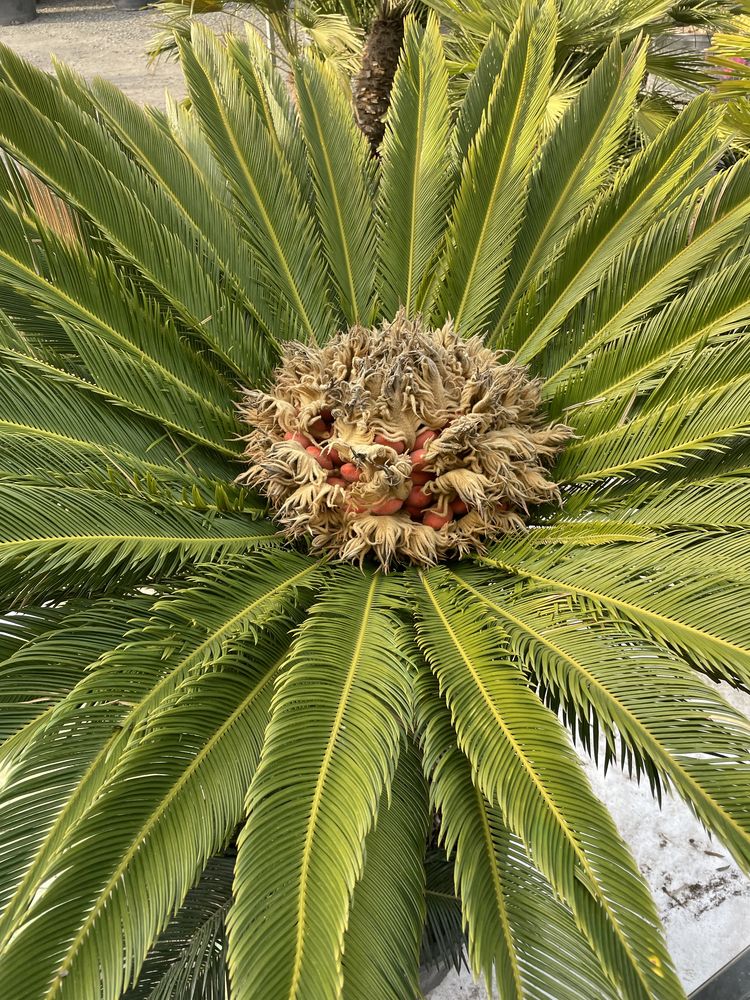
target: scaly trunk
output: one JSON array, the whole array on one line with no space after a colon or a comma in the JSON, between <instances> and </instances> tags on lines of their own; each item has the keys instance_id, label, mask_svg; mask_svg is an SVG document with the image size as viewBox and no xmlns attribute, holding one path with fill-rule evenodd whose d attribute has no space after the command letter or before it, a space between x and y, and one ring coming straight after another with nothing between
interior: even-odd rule
<instances>
[{"instance_id":1,"label":"scaly trunk","mask_svg":"<svg viewBox=\"0 0 750 1000\"><path fill-rule=\"evenodd\" d=\"M370 143L373 153L377 154L385 129L383 118L389 106L391 89L400 53L404 32L404 7L400 5L389 9L383 9L372 23L364 48L362 67L353 84L356 113L359 124Z\"/></svg>"}]
</instances>

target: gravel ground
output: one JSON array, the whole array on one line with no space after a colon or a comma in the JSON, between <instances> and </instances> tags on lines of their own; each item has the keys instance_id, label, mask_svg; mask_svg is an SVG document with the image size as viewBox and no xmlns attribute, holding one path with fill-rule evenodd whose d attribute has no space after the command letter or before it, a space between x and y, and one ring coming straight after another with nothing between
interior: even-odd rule
<instances>
[{"instance_id":1,"label":"gravel ground","mask_svg":"<svg viewBox=\"0 0 750 1000\"><path fill-rule=\"evenodd\" d=\"M666 927L669 944L686 988L691 991L744 948L750 940L750 885L720 846L712 842L690 811L680 802L669 798L659 811L646 788L640 787L613 769L606 779L589 765L590 780L608 806L648 880ZM144 52L160 18L155 11L121 12L101 0L59 0L41 5L38 19L23 26L0 27L0 40L43 69L50 70L53 54L86 76L102 75L120 87L133 99L163 107L165 89L177 97L184 95L184 86L176 63L163 60L149 67ZM431 994L431 1000L481 1000L487 994L466 975L452 976ZM205 18L216 30L225 31L238 27L237 19L214 14ZM750 716L750 698L727 691L728 698Z\"/></svg>"},{"instance_id":2,"label":"gravel ground","mask_svg":"<svg viewBox=\"0 0 750 1000\"><path fill-rule=\"evenodd\" d=\"M41 69L51 70L53 56L67 63L86 77L103 76L118 86L133 99L164 108L166 89L175 97L184 96L185 89L180 70L174 60L162 59L149 66L145 51L162 17L156 10L119 11L107 0L57 0L43 3L38 8L39 15L35 20L22 25L0 28L0 42L9 46ZM238 18L217 14L202 18L218 31L226 31L238 25Z\"/></svg>"}]
</instances>

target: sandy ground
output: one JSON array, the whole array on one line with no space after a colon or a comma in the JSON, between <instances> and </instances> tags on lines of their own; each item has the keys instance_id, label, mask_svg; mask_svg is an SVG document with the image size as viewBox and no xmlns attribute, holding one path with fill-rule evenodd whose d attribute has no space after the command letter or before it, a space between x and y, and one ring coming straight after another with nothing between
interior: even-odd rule
<instances>
[{"instance_id":1,"label":"sandy ground","mask_svg":"<svg viewBox=\"0 0 750 1000\"><path fill-rule=\"evenodd\" d=\"M607 804L647 878L666 927L669 944L687 990L695 988L750 943L750 885L721 847L711 840L687 808L679 801L668 799L660 812L647 791L613 769L606 778L589 766L592 783ZM164 60L149 68L144 53L160 16L153 11L121 12L102 0L61 0L41 5L37 20L17 27L0 27L0 39L43 69L50 69L52 52L86 76L103 75L137 100L163 107L165 89L179 98L185 91L176 63ZM465 975L451 977L432 994L431 1000L479 1000L487 995ZM215 15L208 21L220 31L238 27L237 19ZM750 699L729 692L730 699L750 717Z\"/></svg>"}]
</instances>

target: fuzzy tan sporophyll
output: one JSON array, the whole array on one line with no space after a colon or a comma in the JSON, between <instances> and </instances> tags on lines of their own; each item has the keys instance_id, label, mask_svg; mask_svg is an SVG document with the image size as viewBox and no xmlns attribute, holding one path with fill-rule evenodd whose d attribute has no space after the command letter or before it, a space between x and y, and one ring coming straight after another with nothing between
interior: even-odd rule
<instances>
[{"instance_id":1,"label":"fuzzy tan sporophyll","mask_svg":"<svg viewBox=\"0 0 750 1000\"><path fill-rule=\"evenodd\" d=\"M377 329L354 326L321 349L298 343L287 344L270 391L248 390L241 408L242 417L253 429L246 439L249 468L239 479L265 492L290 538L311 537L312 547L360 562L371 552L385 569L397 563L434 564L443 556L483 549L488 541L522 529L529 506L559 501L559 493L546 468L573 432L562 423L546 424L540 411L540 381L529 379L525 367L501 362L499 353L485 347L479 338L462 339L449 323L436 331L400 313Z\"/></svg>"}]
</instances>

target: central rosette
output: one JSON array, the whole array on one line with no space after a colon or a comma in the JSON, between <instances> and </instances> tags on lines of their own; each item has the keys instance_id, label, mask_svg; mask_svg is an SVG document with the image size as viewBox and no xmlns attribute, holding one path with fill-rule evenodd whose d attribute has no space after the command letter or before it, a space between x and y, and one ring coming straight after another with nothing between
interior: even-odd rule
<instances>
[{"instance_id":1,"label":"central rosette","mask_svg":"<svg viewBox=\"0 0 750 1000\"><path fill-rule=\"evenodd\" d=\"M449 325L435 331L400 315L378 329L354 327L318 349L297 343L288 344L269 391L247 391L241 410L251 430L246 439L249 469L239 478L265 492L287 536L311 538L313 548L331 552L346 560L361 561L370 552L386 569L395 563L433 564L446 556L481 549L487 541L523 528L530 505L558 500L558 490L545 469L572 433L565 425L546 425L539 411L539 382L528 379L525 368L500 362L498 353L486 348L478 338L463 340Z\"/></svg>"}]
</instances>

